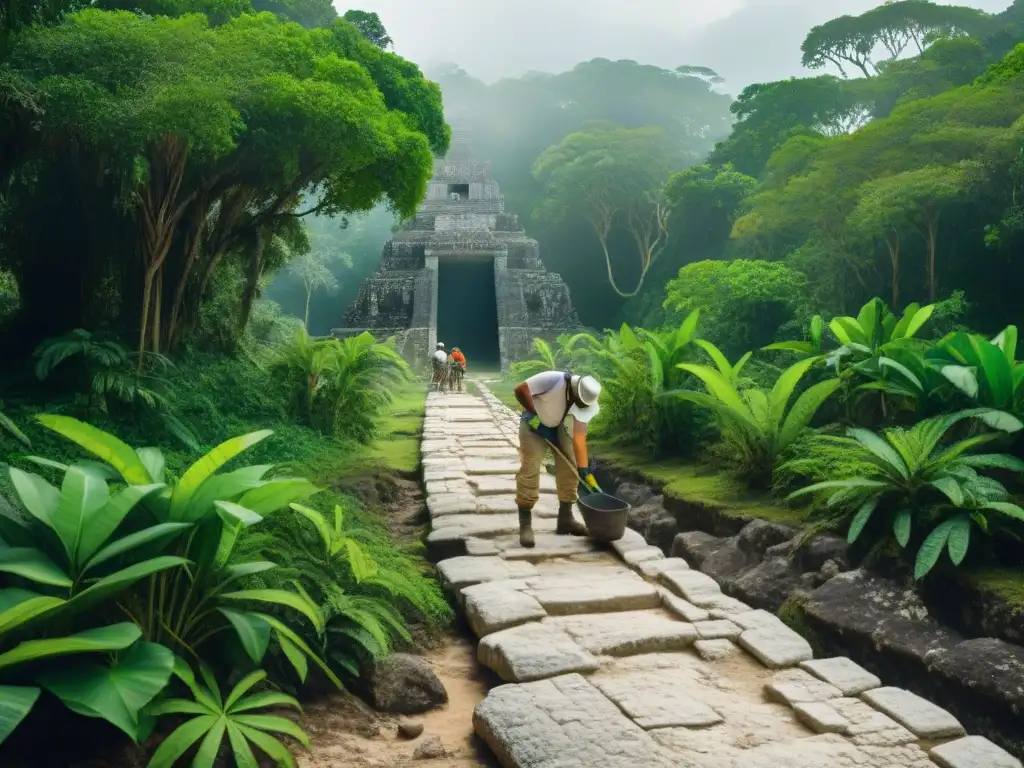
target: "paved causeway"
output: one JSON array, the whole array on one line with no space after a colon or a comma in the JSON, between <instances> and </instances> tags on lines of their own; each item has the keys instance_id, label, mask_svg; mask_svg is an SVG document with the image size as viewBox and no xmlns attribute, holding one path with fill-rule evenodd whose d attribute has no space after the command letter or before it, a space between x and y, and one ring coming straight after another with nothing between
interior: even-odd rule
<instances>
[{"instance_id":1,"label":"paved causeway","mask_svg":"<svg viewBox=\"0 0 1024 768\"><path fill-rule=\"evenodd\" d=\"M546 477L534 519L537 547L519 548L513 478L517 467L518 417L478 384L482 396L431 393L428 398L422 453L431 529L428 540L446 587L453 593L479 640L478 659L507 683L493 689L475 711L474 728L507 768L927 768L1021 768L1021 763L982 737L968 736L953 715L911 693L890 687L846 658L814 659L809 645L776 617L722 594L715 581L651 546L632 530L612 548L598 549L586 539L553 536L557 506L553 476Z\"/></svg>"}]
</instances>

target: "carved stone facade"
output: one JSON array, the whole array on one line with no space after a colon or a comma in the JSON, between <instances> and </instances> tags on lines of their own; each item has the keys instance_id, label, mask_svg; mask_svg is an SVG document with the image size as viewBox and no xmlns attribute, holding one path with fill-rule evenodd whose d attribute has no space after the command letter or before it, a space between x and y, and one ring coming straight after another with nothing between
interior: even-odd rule
<instances>
[{"instance_id":1,"label":"carved stone facade","mask_svg":"<svg viewBox=\"0 0 1024 768\"><path fill-rule=\"evenodd\" d=\"M527 236L516 215L504 212L504 198L491 174L491 163L473 158L471 132L465 124L453 127L452 145L446 158L437 158L427 194L414 219L406 223L384 247L379 270L364 282L346 314L343 327L331 330L333 335L343 338L367 330L379 338L394 336L403 355L412 365L424 364L437 341L438 269L451 260L486 258L493 262L501 370L508 370L510 363L528 356L533 337L551 338L580 327L568 289L559 275L544 270L537 241Z\"/></svg>"}]
</instances>

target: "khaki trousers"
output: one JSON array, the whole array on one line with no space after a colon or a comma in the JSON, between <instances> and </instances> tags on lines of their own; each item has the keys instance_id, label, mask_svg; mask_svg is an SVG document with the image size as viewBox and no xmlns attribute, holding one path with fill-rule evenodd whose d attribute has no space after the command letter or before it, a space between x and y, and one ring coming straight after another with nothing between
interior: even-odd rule
<instances>
[{"instance_id":1,"label":"khaki trousers","mask_svg":"<svg viewBox=\"0 0 1024 768\"><path fill-rule=\"evenodd\" d=\"M520 468L516 475L516 504L519 509L532 510L539 499L540 479L545 455L550 449L546 441L531 430L526 423L520 422L519 439ZM578 473L562 459L555 455L556 484L558 501L564 503L574 503L577 499L577 492L579 480ZM574 465L574 449L568 431L564 425L557 430L561 449Z\"/></svg>"}]
</instances>

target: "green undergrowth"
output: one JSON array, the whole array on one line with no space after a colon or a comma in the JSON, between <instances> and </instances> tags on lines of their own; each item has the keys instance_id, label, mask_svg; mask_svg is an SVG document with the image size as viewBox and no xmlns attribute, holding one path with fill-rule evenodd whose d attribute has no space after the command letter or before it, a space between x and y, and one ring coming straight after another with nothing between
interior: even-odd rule
<instances>
[{"instance_id":1,"label":"green undergrowth","mask_svg":"<svg viewBox=\"0 0 1024 768\"><path fill-rule=\"evenodd\" d=\"M522 407L515 398L513 391L520 382L507 378L497 378L493 380L486 380L486 385L492 394L507 406L515 411L520 411Z\"/></svg>"},{"instance_id":2,"label":"green undergrowth","mask_svg":"<svg viewBox=\"0 0 1024 768\"><path fill-rule=\"evenodd\" d=\"M769 494L751 491L744 482L724 470L678 461L649 459L641 450L620 446L607 439L591 440L591 451L595 456L608 461L621 469L631 471L664 485L664 492L684 501L720 508L723 515L733 517L756 518L799 526L806 524L803 511L780 506Z\"/></svg>"},{"instance_id":3,"label":"green undergrowth","mask_svg":"<svg viewBox=\"0 0 1024 768\"><path fill-rule=\"evenodd\" d=\"M415 473L420 464L420 444L425 413L426 387L423 381L415 380L398 391L386 412L379 421L375 438L369 446L360 446L346 467L343 475L375 468L406 474Z\"/></svg>"},{"instance_id":4,"label":"green undergrowth","mask_svg":"<svg viewBox=\"0 0 1024 768\"><path fill-rule=\"evenodd\" d=\"M804 608L807 596L799 595L793 595L782 604L778 611L778 616L785 624L804 638L811 647L816 657L825 657L829 655L827 650L818 634L813 630L807 620Z\"/></svg>"}]
</instances>

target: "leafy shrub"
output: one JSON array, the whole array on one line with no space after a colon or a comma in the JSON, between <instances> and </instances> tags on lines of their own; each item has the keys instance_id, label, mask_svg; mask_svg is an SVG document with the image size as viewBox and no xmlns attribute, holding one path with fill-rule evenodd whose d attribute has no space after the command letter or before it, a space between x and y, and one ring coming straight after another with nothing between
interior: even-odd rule
<instances>
[{"instance_id":1,"label":"leafy shrub","mask_svg":"<svg viewBox=\"0 0 1024 768\"><path fill-rule=\"evenodd\" d=\"M1024 472L1024 462L1010 455L973 453L979 447L1003 436L996 431L969 437L945 446L944 441L953 425L972 417L1005 432L1018 432L1024 424L1011 414L987 409L975 409L921 421L910 429L892 428L879 435L864 429L848 429L847 436L830 438L872 469L860 476L821 481L790 494L790 499L813 494L827 495L827 507L841 517L849 518L848 540L855 543L874 520L873 532L877 542L883 543L893 537L904 549L911 541L914 525L933 528L916 553L915 578L922 579L935 565L946 548L954 565L962 562L967 552L973 524L987 534L998 525L1000 516L1024 521L1024 510L1008 501L1008 494L1002 483L978 473L977 469L999 469ZM877 519L884 515L884 524Z\"/></svg>"}]
</instances>

